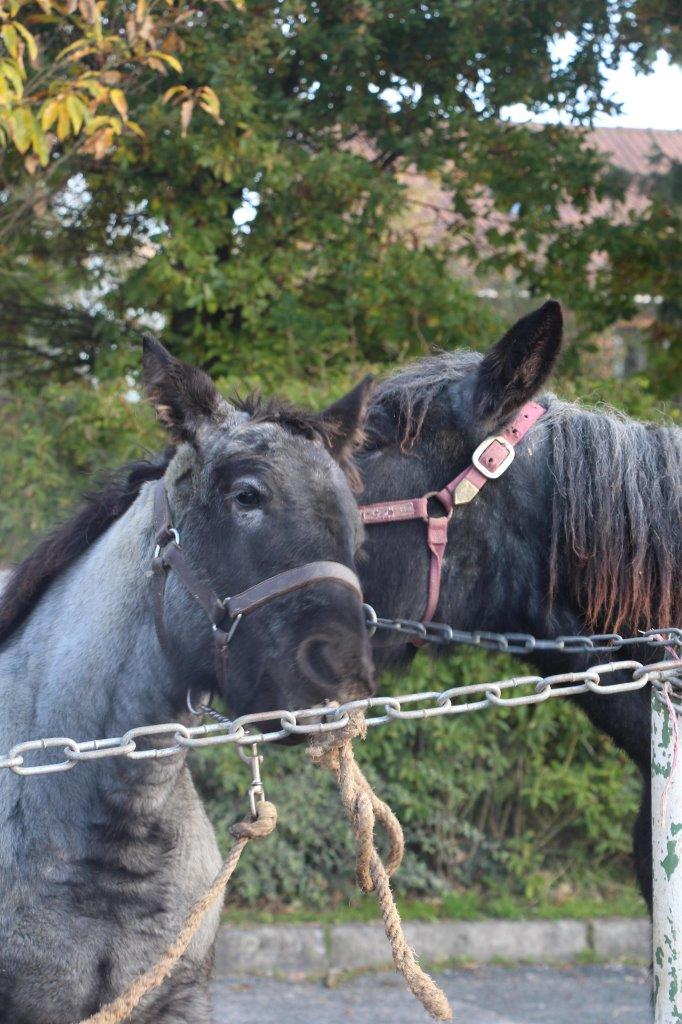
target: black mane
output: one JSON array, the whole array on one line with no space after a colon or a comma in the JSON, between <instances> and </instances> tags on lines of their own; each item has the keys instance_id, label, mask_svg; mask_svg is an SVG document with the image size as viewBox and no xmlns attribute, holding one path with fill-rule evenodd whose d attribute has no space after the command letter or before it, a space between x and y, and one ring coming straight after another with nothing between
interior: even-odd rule
<instances>
[{"instance_id":1,"label":"black mane","mask_svg":"<svg viewBox=\"0 0 682 1024\"><path fill-rule=\"evenodd\" d=\"M100 489L87 493L81 508L47 535L37 546L12 572L0 597L0 645L24 621L52 581L65 570L103 534L111 524L123 515L136 499L143 484L148 481L157 479L163 475L174 453L174 449L170 448L152 460L134 461L114 472Z\"/></svg>"}]
</instances>

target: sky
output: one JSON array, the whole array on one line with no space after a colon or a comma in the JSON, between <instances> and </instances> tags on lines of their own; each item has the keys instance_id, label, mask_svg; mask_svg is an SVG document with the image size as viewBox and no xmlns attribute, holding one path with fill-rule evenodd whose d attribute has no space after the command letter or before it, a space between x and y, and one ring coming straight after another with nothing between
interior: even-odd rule
<instances>
[{"instance_id":1,"label":"sky","mask_svg":"<svg viewBox=\"0 0 682 1024\"><path fill-rule=\"evenodd\" d=\"M679 65L671 64L667 56L661 52L656 62L652 74L648 76L636 75L630 57L622 61L618 69L608 73L609 93L625 104L621 117L596 119L598 125L610 125L617 124L623 127L667 129L682 130L682 69Z\"/></svg>"},{"instance_id":2,"label":"sky","mask_svg":"<svg viewBox=\"0 0 682 1024\"><path fill-rule=\"evenodd\" d=\"M666 54L661 50L650 75L636 74L629 54L624 58L617 69L606 71L606 96L624 104L620 115L608 117L603 115L595 119L595 126L613 126L678 130L682 129L682 69L680 65L672 64ZM525 121L529 119L528 111L520 104L506 109L502 114L513 120ZM571 38L565 38L554 46L554 56L560 59L572 50ZM532 120L557 121L556 111L548 111L545 115Z\"/></svg>"}]
</instances>

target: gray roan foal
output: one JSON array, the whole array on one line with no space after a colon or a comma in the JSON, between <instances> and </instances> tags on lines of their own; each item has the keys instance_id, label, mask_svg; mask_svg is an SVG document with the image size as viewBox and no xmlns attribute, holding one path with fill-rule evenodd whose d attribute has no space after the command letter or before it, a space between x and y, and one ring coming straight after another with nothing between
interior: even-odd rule
<instances>
[{"instance_id":1,"label":"gray roan foal","mask_svg":"<svg viewBox=\"0 0 682 1024\"><path fill-rule=\"evenodd\" d=\"M0 606L0 752L25 739L65 735L77 740L120 735L133 726L174 721L197 724L184 705L189 687L196 694L217 689L210 623L174 573L169 574L163 608L168 645L162 651L155 631L149 573L154 550L152 504L156 478L164 476L173 518L187 563L220 595L235 594L279 572L322 558L353 568L362 531L348 479L365 403L365 384L318 416L274 404L229 405L205 374L181 364L150 338L145 345L145 383L152 402L169 430L174 447L157 463L139 464L39 546L8 580ZM214 876L220 861L215 839L181 753L168 758L135 763L121 758L92 762L64 773L22 779L6 769L0 773L0 1021L4 1024L71 1024L95 1012L156 960L177 931L189 907ZM277 597L244 618L231 641L226 699L233 714L307 706L332 698L367 695L371 688L369 649L359 596L333 580ZM208 1024L210 1013L207 984L219 915L208 916L172 977L129 1018L137 1024ZM57 749L40 757L64 759Z\"/></svg>"}]
</instances>

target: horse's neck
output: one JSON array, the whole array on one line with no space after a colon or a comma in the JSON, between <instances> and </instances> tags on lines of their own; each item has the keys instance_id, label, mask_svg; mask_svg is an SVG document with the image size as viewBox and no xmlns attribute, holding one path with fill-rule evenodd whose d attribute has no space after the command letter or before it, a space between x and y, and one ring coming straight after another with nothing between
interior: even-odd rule
<instances>
[{"instance_id":1,"label":"horse's neck","mask_svg":"<svg viewBox=\"0 0 682 1024\"><path fill-rule=\"evenodd\" d=\"M173 700L154 630L148 572L151 559L152 539L151 488L145 488L135 503L76 563L49 587L15 637L9 640L0 654L0 698L4 709L0 721L0 746L2 750L22 739L61 735L81 740L121 734L131 727L172 719Z\"/></svg>"}]
</instances>

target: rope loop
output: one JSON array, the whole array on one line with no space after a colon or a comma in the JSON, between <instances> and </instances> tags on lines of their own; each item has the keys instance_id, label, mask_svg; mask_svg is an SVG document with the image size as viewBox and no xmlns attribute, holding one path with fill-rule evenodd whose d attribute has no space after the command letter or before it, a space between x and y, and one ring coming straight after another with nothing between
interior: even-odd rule
<instances>
[{"instance_id":1,"label":"rope loop","mask_svg":"<svg viewBox=\"0 0 682 1024\"><path fill-rule=\"evenodd\" d=\"M376 892L396 969L402 974L409 989L435 1020L448 1021L452 1019L452 1012L446 997L430 976L419 966L414 952L407 944L389 880L402 861L404 850L404 839L400 824L388 805L377 797L355 760L352 744L354 738L366 736L366 723L361 711L351 712L348 727L309 743L308 754L313 762L334 772L342 800L356 843L356 878L362 893ZM377 819L389 837L389 851L384 864L375 847L374 829Z\"/></svg>"}]
</instances>

